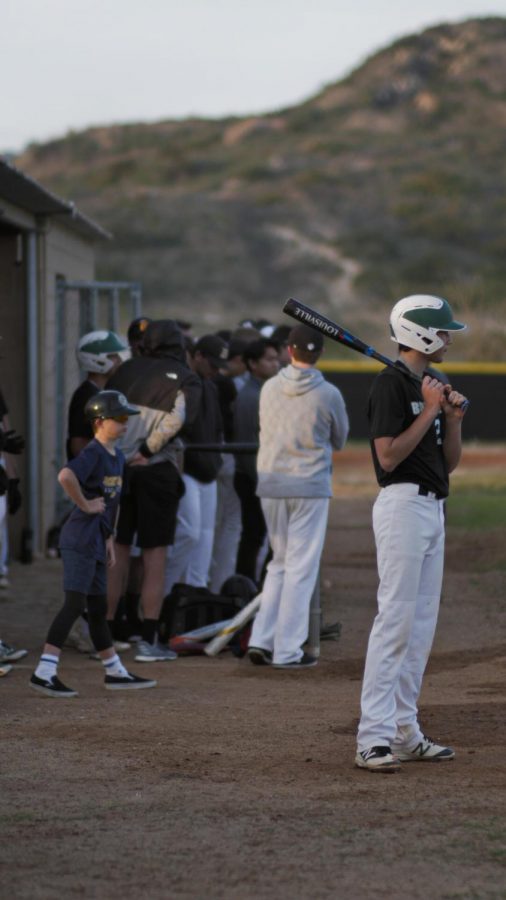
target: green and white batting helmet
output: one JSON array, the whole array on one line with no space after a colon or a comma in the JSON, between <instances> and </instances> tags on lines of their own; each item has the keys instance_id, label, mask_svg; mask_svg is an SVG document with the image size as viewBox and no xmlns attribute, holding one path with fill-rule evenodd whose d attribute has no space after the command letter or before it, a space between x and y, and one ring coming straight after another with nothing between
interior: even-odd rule
<instances>
[{"instance_id":1,"label":"green and white batting helmet","mask_svg":"<svg viewBox=\"0 0 506 900\"><path fill-rule=\"evenodd\" d=\"M113 355L118 355L122 353L127 349L125 345L115 333L111 331L100 330L86 334L80 338L76 350L78 362L81 368L87 372L100 373L106 373L110 371L114 364L114 360L110 358Z\"/></svg>"},{"instance_id":2,"label":"green and white batting helmet","mask_svg":"<svg viewBox=\"0 0 506 900\"><path fill-rule=\"evenodd\" d=\"M430 295L411 295L398 301L392 309L390 319L391 339L397 343L428 355L440 349L445 342L436 334L441 331L463 331L468 326L454 320L451 306L445 299Z\"/></svg>"}]
</instances>

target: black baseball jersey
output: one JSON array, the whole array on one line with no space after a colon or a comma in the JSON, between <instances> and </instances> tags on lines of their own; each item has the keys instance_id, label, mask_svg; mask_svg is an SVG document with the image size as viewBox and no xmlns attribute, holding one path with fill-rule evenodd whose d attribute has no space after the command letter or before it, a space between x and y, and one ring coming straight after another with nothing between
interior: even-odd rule
<instances>
[{"instance_id":1,"label":"black baseball jersey","mask_svg":"<svg viewBox=\"0 0 506 900\"><path fill-rule=\"evenodd\" d=\"M94 438L94 433L91 423L86 417L84 413L84 409L88 400L98 392L98 388L92 381L86 380L81 383L72 396L69 408L68 420L67 459L72 459L73 455L70 448L70 442L71 438L79 437L90 441Z\"/></svg>"},{"instance_id":2,"label":"black baseball jersey","mask_svg":"<svg viewBox=\"0 0 506 900\"><path fill-rule=\"evenodd\" d=\"M391 472L386 472L381 468L374 448L374 439L382 437L395 437L405 431L413 422L422 410L424 404L421 388L421 383L401 362L397 362L395 367L387 367L376 378L370 393L368 412L372 456L378 482L382 487L397 483L414 483L429 491L435 492L440 498L448 496L449 482L447 465L443 451L443 444L445 433L445 417L442 410L412 453Z\"/></svg>"}]
</instances>

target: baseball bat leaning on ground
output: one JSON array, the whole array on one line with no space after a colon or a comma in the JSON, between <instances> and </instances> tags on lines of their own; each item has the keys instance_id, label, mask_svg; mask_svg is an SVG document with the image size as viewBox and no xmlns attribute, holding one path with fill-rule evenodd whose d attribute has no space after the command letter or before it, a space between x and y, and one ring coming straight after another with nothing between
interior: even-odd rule
<instances>
[{"instance_id":1,"label":"baseball bat leaning on ground","mask_svg":"<svg viewBox=\"0 0 506 900\"><path fill-rule=\"evenodd\" d=\"M233 620L229 618L177 635L173 635L168 641L169 648L177 652L203 653L206 646L205 642L213 637Z\"/></svg>"},{"instance_id":2,"label":"baseball bat leaning on ground","mask_svg":"<svg viewBox=\"0 0 506 900\"><path fill-rule=\"evenodd\" d=\"M391 359L383 355L354 335L321 313L291 297L283 306L283 312L295 319L313 328L332 340L342 344L368 357L376 360L387 366L396 367L396 363ZM467 398L462 405L462 410L465 411L469 405Z\"/></svg>"},{"instance_id":3,"label":"baseball bat leaning on ground","mask_svg":"<svg viewBox=\"0 0 506 900\"><path fill-rule=\"evenodd\" d=\"M206 655L212 657L217 655L229 642L236 633L254 617L260 605L260 594L252 600L223 628L214 639L209 642L204 651Z\"/></svg>"}]
</instances>

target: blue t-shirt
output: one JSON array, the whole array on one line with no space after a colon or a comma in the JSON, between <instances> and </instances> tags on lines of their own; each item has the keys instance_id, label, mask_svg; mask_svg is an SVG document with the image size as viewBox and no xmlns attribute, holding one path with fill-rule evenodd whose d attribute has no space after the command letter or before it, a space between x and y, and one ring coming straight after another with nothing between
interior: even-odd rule
<instances>
[{"instance_id":1,"label":"blue t-shirt","mask_svg":"<svg viewBox=\"0 0 506 900\"><path fill-rule=\"evenodd\" d=\"M116 449L114 457L98 440L94 439L74 458L65 465L77 476L83 495L88 499L103 497L106 505L103 514L88 514L75 506L61 530L59 544L60 549L71 549L98 560L105 561L106 557L105 542L113 532L122 488L122 474L125 460L121 451Z\"/></svg>"}]
</instances>

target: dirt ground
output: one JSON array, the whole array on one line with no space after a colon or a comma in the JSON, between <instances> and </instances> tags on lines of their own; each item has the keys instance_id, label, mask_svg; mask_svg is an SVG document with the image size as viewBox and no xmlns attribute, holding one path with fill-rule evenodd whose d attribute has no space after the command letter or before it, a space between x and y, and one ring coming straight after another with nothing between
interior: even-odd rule
<instances>
[{"instance_id":1,"label":"dirt ground","mask_svg":"<svg viewBox=\"0 0 506 900\"><path fill-rule=\"evenodd\" d=\"M58 702L32 694L26 685L51 616L60 603L60 561L46 560L11 567L13 588L0 599L1 636L31 651L0 684L1 727L0 880L2 897L18 900L51 900L56 897L161 900L165 898L316 898L506 898L505 731L506 695L506 531L468 532L450 526L443 602L436 641L421 697L421 723L428 734L454 745L457 753L454 763L406 764L399 775L375 775L353 767L361 675L368 633L375 611L376 572L370 515L374 487L367 452L351 449L340 457L322 572L324 622L342 622L341 640L322 642L320 664L313 670L290 672L258 668L225 652L218 658L187 657L168 664L130 664L133 670L159 679L158 689L125 695L104 691L100 664L72 651L65 652L61 678L80 692L75 700ZM477 467L504 473L505 449L468 449L460 478Z\"/></svg>"}]
</instances>

